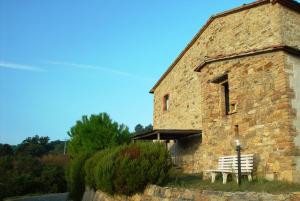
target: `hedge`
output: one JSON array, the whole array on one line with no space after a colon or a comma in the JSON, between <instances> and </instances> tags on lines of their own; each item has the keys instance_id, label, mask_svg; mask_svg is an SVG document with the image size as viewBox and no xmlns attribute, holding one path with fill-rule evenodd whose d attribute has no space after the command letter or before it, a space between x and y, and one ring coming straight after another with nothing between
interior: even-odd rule
<instances>
[{"instance_id":1,"label":"hedge","mask_svg":"<svg viewBox=\"0 0 300 201\"><path fill-rule=\"evenodd\" d=\"M84 193L85 189L85 176L84 165L86 161L89 157L89 154L83 154L69 161L68 167L66 171L66 177L69 194L69 195L73 200L74 201L81 201L83 193Z\"/></svg>"},{"instance_id":2,"label":"hedge","mask_svg":"<svg viewBox=\"0 0 300 201\"><path fill-rule=\"evenodd\" d=\"M109 194L118 194L131 195L137 192L142 192L147 184L160 184L167 179L171 165L169 153L163 144L159 143L140 143L142 142L120 146L96 152L91 157L87 158L81 157L80 162L77 160L69 165L74 166L70 168L68 183L70 178L71 185L74 188L84 189L84 185L94 188L96 190L100 190ZM72 200L77 200L74 196L81 198L84 191L80 190L76 193L72 193L75 189L69 188ZM77 181L79 182L76 188Z\"/></svg>"},{"instance_id":3,"label":"hedge","mask_svg":"<svg viewBox=\"0 0 300 201\"><path fill-rule=\"evenodd\" d=\"M139 144L133 144L128 146L124 148L117 158L115 162L114 183L115 193L121 194L130 195L134 193L143 191L147 184L160 184L168 177L168 173L171 166L168 153L166 149L162 144L156 143L141 143Z\"/></svg>"}]
</instances>

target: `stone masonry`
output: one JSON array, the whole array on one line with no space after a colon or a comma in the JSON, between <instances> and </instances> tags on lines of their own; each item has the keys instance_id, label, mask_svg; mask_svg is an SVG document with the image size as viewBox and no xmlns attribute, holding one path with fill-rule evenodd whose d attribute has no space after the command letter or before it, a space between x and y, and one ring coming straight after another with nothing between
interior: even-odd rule
<instances>
[{"instance_id":1,"label":"stone masonry","mask_svg":"<svg viewBox=\"0 0 300 201\"><path fill-rule=\"evenodd\" d=\"M198 173L216 167L218 157L235 154L233 140L239 138L243 144L243 153L255 153L255 175L268 178L300 182L300 70L300 5L290 0L274 1L262 0L227 12L216 15L209 20L151 90L154 95L154 129L197 129L202 130L201 140L195 144L192 138L175 144L179 153L180 161L185 172ZM230 112L227 116L225 110L224 86L212 81L226 75L228 80L229 90ZM169 111L163 111L163 98L167 93L169 97ZM277 47L290 47L286 49Z\"/></svg>"},{"instance_id":2,"label":"stone masonry","mask_svg":"<svg viewBox=\"0 0 300 201\"><path fill-rule=\"evenodd\" d=\"M142 194L136 194L132 196L111 196L99 190L95 192L91 189L87 188L84 194L82 201L239 201L243 200L252 201L298 201L300 198L300 194L299 192L279 194L275 194L255 192L222 192L218 191L196 190L180 188L161 187L153 185L149 185Z\"/></svg>"}]
</instances>

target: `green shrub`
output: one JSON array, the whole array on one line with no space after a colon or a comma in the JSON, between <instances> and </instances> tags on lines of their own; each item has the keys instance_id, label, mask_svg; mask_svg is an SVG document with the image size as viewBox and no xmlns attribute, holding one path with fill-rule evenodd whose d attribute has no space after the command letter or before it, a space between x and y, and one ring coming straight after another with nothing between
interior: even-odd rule
<instances>
[{"instance_id":1,"label":"green shrub","mask_svg":"<svg viewBox=\"0 0 300 201\"><path fill-rule=\"evenodd\" d=\"M99 157L98 160L95 170L95 178L96 188L101 190L107 193L112 194L114 193L114 189L113 180L115 179L113 176L115 169L115 159L117 155L117 154L120 150L120 146L115 148L103 151L103 157Z\"/></svg>"},{"instance_id":2,"label":"green shrub","mask_svg":"<svg viewBox=\"0 0 300 201\"><path fill-rule=\"evenodd\" d=\"M69 196L75 201L80 201L84 192L85 188L85 184L84 180L85 176L84 165L89 156L88 154L83 154L72 160L69 163L66 174L66 179L68 184Z\"/></svg>"},{"instance_id":3,"label":"green shrub","mask_svg":"<svg viewBox=\"0 0 300 201\"><path fill-rule=\"evenodd\" d=\"M98 186L109 192L112 192L112 187L108 180L112 177L107 172L113 172L110 168L114 161L106 162L107 158L106 154L110 155L110 151L114 149L113 147L120 145L125 144L130 142L130 133L128 127L122 124L119 124L111 119L107 113L100 113L99 115L83 116L81 120L77 121L75 125L70 130L68 133L70 140L67 147L70 164L68 170L68 177L67 182L71 197L75 200L80 198L85 185L95 188ZM98 153L94 155L85 163L86 158L84 156L95 153L96 152ZM111 149L103 154L96 151L101 151L107 149ZM96 166L100 161L103 161L103 165ZM84 159L78 159L81 154ZM49 160L45 158L45 162Z\"/></svg>"},{"instance_id":4,"label":"green shrub","mask_svg":"<svg viewBox=\"0 0 300 201\"><path fill-rule=\"evenodd\" d=\"M119 154L115 162L115 166L114 181L115 192L121 194L130 195L134 193L143 191L147 184L160 184L168 177L168 173L171 167L171 165L168 152L165 147L161 144L157 143L140 143L136 144L132 144L124 148Z\"/></svg>"},{"instance_id":5,"label":"green shrub","mask_svg":"<svg viewBox=\"0 0 300 201\"><path fill-rule=\"evenodd\" d=\"M103 182L106 181L109 176L113 171L112 167L113 159L113 155L115 155L120 148L122 146L118 147L117 147L100 151L97 152L91 157L86 161L84 169L85 171L85 179L86 185L95 189L97 189L97 183L99 188L103 189L104 192L106 188L104 187L105 185L108 189L112 189L111 187L107 187L109 185L105 184L107 185L103 184L108 182ZM111 192L110 190L107 192Z\"/></svg>"},{"instance_id":6,"label":"green shrub","mask_svg":"<svg viewBox=\"0 0 300 201\"><path fill-rule=\"evenodd\" d=\"M96 189L95 176L94 174L96 165L98 161L98 157L99 158L103 157L104 151L101 151L97 152L93 155L86 161L84 166L85 176L85 183L86 185L95 189Z\"/></svg>"},{"instance_id":7,"label":"green shrub","mask_svg":"<svg viewBox=\"0 0 300 201\"><path fill-rule=\"evenodd\" d=\"M153 144L146 143L142 144L141 144L143 152L142 151L141 159L145 159L146 160L142 160L141 164L148 167L146 173L148 182L154 184L158 184L158 185L162 184L169 175L169 171L171 168L171 162L169 152L168 152L163 144L156 144L154 147Z\"/></svg>"},{"instance_id":8,"label":"green shrub","mask_svg":"<svg viewBox=\"0 0 300 201\"><path fill-rule=\"evenodd\" d=\"M118 158L120 159L116 161L116 168L114 178L115 193L128 195L133 194L133 193L142 191L147 184L148 181L147 181L144 169L143 167L139 166L139 160L133 160L127 156L122 157L124 158Z\"/></svg>"},{"instance_id":9,"label":"green shrub","mask_svg":"<svg viewBox=\"0 0 300 201\"><path fill-rule=\"evenodd\" d=\"M168 177L168 173L171 167L171 165L168 152L162 144L156 143L135 143L137 144L132 144L113 148L98 152L94 155L86 162L85 167L86 176L85 177L86 184L90 186L110 194L115 194L113 193L129 195L134 193L143 191L147 184L160 184Z\"/></svg>"},{"instance_id":10,"label":"green shrub","mask_svg":"<svg viewBox=\"0 0 300 201\"><path fill-rule=\"evenodd\" d=\"M66 188L66 182L64 176L64 168L59 166L51 165L48 165L44 166L40 176L40 183L42 184L43 188L43 192L56 193L61 193L65 192Z\"/></svg>"}]
</instances>

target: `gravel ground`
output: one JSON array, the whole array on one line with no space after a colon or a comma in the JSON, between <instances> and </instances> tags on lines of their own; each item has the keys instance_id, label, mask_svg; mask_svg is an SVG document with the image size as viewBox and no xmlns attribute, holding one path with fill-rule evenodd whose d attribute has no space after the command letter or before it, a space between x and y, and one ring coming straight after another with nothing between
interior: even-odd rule
<instances>
[{"instance_id":1,"label":"gravel ground","mask_svg":"<svg viewBox=\"0 0 300 201\"><path fill-rule=\"evenodd\" d=\"M7 201L67 201L68 193L59 193L57 194L50 194L38 196L27 197L19 198L7 199Z\"/></svg>"}]
</instances>

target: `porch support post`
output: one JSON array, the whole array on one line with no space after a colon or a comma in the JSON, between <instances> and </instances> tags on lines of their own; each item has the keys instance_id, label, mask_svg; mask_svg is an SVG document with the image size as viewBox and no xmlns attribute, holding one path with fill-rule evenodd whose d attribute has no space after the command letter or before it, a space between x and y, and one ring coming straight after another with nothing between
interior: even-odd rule
<instances>
[{"instance_id":1,"label":"porch support post","mask_svg":"<svg viewBox=\"0 0 300 201\"><path fill-rule=\"evenodd\" d=\"M160 142L160 133L157 133L157 141Z\"/></svg>"}]
</instances>

